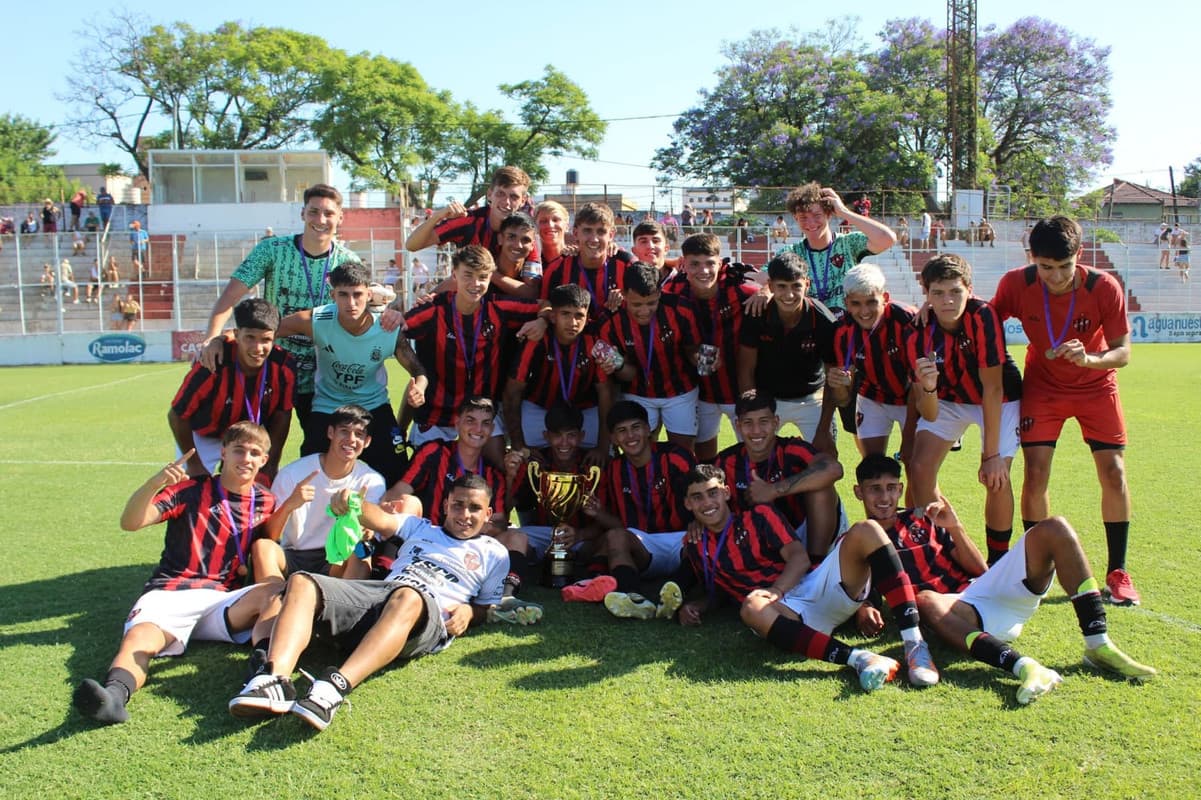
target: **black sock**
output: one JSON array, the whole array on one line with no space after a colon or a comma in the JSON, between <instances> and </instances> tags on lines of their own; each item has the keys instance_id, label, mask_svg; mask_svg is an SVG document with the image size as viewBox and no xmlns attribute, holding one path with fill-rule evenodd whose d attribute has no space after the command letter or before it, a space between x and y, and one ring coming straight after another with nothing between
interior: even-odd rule
<instances>
[{"instance_id":1,"label":"black sock","mask_svg":"<svg viewBox=\"0 0 1201 800\"><path fill-rule=\"evenodd\" d=\"M1108 560L1107 573L1116 569L1124 569L1125 565L1129 526L1129 520L1119 522L1104 522L1108 553Z\"/></svg>"},{"instance_id":2,"label":"black sock","mask_svg":"<svg viewBox=\"0 0 1201 800\"><path fill-rule=\"evenodd\" d=\"M768 632L766 637L769 642L785 651L804 654L808 658L820 659L832 663L843 665L847 664L852 649L849 645L809 627L804 622L780 615L773 623Z\"/></svg>"},{"instance_id":3,"label":"black sock","mask_svg":"<svg viewBox=\"0 0 1201 800\"><path fill-rule=\"evenodd\" d=\"M626 593L635 592L639 587L638 571L633 565L620 565L611 569L611 574L617 583L616 591Z\"/></svg>"},{"instance_id":4,"label":"black sock","mask_svg":"<svg viewBox=\"0 0 1201 800\"><path fill-rule=\"evenodd\" d=\"M1107 619L1100 591L1095 590L1079 594L1071 598L1082 634L1086 636L1107 633Z\"/></svg>"},{"instance_id":5,"label":"black sock","mask_svg":"<svg viewBox=\"0 0 1201 800\"><path fill-rule=\"evenodd\" d=\"M891 610L900 631L919 626L919 619L914 589L902 566L899 556L891 545L884 544L868 555L866 561L870 569L873 584Z\"/></svg>"},{"instance_id":6,"label":"black sock","mask_svg":"<svg viewBox=\"0 0 1201 800\"><path fill-rule=\"evenodd\" d=\"M1032 520L1022 519L1023 532L1027 531L1043 520Z\"/></svg>"},{"instance_id":7,"label":"black sock","mask_svg":"<svg viewBox=\"0 0 1201 800\"><path fill-rule=\"evenodd\" d=\"M103 684L105 689L109 691L122 706L126 705L132 695L136 690L136 680L132 673L122 668L111 668L107 674Z\"/></svg>"},{"instance_id":8,"label":"black sock","mask_svg":"<svg viewBox=\"0 0 1201 800\"><path fill-rule=\"evenodd\" d=\"M1009 551L1010 541L1012 537L1012 528L1001 530L991 528L986 526L987 564L991 566L1004 555Z\"/></svg>"},{"instance_id":9,"label":"black sock","mask_svg":"<svg viewBox=\"0 0 1201 800\"><path fill-rule=\"evenodd\" d=\"M252 643L252 650L261 650L265 653L269 651L270 643L270 637L266 637L264 638Z\"/></svg>"},{"instance_id":10,"label":"black sock","mask_svg":"<svg viewBox=\"0 0 1201 800\"><path fill-rule=\"evenodd\" d=\"M510 549L508 552L510 561L510 569L508 574L504 580L504 583L512 586L512 594L515 595L524 581L527 575L529 566L529 560L526 553Z\"/></svg>"},{"instance_id":11,"label":"black sock","mask_svg":"<svg viewBox=\"0 0 1201 800\"><path fill-rule=\"evenodd\" d=\"M1008 672L1012 672L1014 666L1022 656L1007 644L985 632L978 632L969 636L969 652L975 659Z\"/></svg>"}]
</instances>

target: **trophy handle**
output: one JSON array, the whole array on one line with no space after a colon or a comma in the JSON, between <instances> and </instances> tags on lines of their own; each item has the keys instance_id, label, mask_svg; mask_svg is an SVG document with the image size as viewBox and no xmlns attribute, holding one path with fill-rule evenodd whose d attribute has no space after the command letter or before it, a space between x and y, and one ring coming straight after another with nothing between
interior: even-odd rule
<instances>
[{"instance_id":1,"label":"trophy handle","mask_svg":"<svg viewBox=\"0 0 1201 800\"><path fill-rule=\"evenodd\" d=\"M527 475L536 497L538 496L540 483L541 470L539 464L536 460L530 460L527 465Z\"/></svg>"},{"instance_id":2,"label":"trophy handle","mask_svg":"<svg viewBox=\"0 0 1201 800\"><path fill-rule=\"evenodd\" d=\"M585 482L585 495L594 495L601 478L601 468L594 464L589 468Z\"/></svg>"}]
</instances>

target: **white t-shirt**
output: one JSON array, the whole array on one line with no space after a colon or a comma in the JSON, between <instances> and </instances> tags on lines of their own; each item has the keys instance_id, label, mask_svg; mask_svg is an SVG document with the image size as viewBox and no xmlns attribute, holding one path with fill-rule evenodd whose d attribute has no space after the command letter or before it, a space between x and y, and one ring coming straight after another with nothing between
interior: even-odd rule
<instances>
[{"instance_id":1,"label":"white t-shirt","mask_svg":"<svg viewBox=\"0 0 1201 800\"><path fill-rule=\"evenodd\" d=\"M399 515L402 520L395 534L404 541L386 579L419 589L431 595L438 601L444 621L449 619L448 607L458 604L473 604L487 605L499 603L503 593L503 581L509 570L508 551L496 539L482 534L466 540L452 537L442 528L423 518L410 515Z\"/></svg>"},{"instance_id":2,"label":"white t-shirt","mask_svg":"<svg viewBox=\"0 0 1201 800\"><path fill-rule=\"evenodd\" d=\"M292 512L286 523L280 542L285 549L307 550L324 548L333 521L326 509L332 497L343 489L362 491L365 499L375 503L379 502L386 488L384 478L365 463L358 461L348 476L334 480L321 471L320 454L312 454L301 458L281 468L276 476L271 489L279 506L285 502L298 484L314 471L318 473L313 479L314 499Z\"/></svg>"}]
</instances>

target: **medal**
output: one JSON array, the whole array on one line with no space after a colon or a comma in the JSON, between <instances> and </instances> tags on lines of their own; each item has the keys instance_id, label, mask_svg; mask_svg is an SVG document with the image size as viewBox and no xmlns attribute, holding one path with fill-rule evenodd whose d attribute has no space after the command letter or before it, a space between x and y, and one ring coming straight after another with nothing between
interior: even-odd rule
<instances>
[{"instance_id":1,"label":"medal","mask_svg":"<svg viewBox=\"0 0 1201 800\"><path fill-rule=\"evenodd\" d=\"M1071 327L1076 298L1076 291L1074 287L1074 275L1070 302L1062 328L1056 338L1053 328L1049 298L1050 294L1044 282L1041 287L1043 296L1045 325L1051 347L1044 354L1046 358L1050 360L1056 358L1055 349L1064 342Z\"/></svg>"},{"instance_id":2,"label":"medal","mask_svg":"<svg viewBox=\"0 0 1201 800\"><path fill-rule=\"evenodd\" d=\"M1056 359L1055 348L1053 347L1046 350L1044 354L1047 359L1051 360Z\"/></svg>"}]
</instances>

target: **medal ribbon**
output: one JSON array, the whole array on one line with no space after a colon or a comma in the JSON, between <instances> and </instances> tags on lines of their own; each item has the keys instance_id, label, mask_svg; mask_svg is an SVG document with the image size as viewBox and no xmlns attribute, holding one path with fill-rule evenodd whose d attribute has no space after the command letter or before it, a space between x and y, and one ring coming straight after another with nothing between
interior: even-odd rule
<instances>
[{"instance_id":1,"label":"medal ribbon","mask_svg":"<svg viewBox=\"0 0 1201 800\"><path fill-rule=\"evenodd\" d=\"M564 376L565 370L562 362L561 351L557 340L552 337L552 351L558 371L558 377L563 399L569 406L572 402L577 374L577 358L580 336L573 343L569 355L570 364L569 377L565 382Z\"/></svg>"},{"instance_id":2,"label":"medal ribbon","mask_svg":"<svg viewBox=\"0 0 1201 800\"><path fill-rule=\"evenodd\" d=\"M1076 301L1075 276L1073 276L1073 285L1069 307L1062 328L1058 337L1054 336L1049 298L1050 294L1045 284L1041 284L1043 299L1046 329L1048 334L1051 351L1064 342L1071 326Z\"/></svg>"},{"instance_id":3,"label":"medal ribbon","mask_svg":"<svg viewBox=\"0 0 1201 800\"><path fill-rule=\"evenodd\" d=\"M309 266L308 258L302 247L302 237L298 237L296 245L300 256L306 279L306 291L310 301L310 307L316 307L324 292L323 288L326 283L334 247L332 241L330 248L325 257L321 278L315 289L312 280L312 273Z\"/></svg>"},{"instance_id":4,"label":"medal ribbon","mask_svg":"<svg viewBox=\"0 0 1201 800\"><path fill-rule=\"evenodd\" d=\"M465 361L468 378L468 392L472 391L474 387L472 376L475 365L475 358L478 348L485 308L483 299L474 314L473 339L469 348L465 338L462 316L452 302L451 307L457 340Z\"/></svg>"},{"instance_id":5,"label":"medal ribbon","mask_svg":"<svg viewBox=\"0 0 1201 800\"><path fill-rule=\"evenodd\" d=\"M240 365L236 365L238 383L244 397L244 404L248 419L260 425L263 407L263 402L268 365L265 361L260 370L260 374L257 388L256 407L252 406L249 395L246 390L245 377Z\"/></svg>"},{"instance_id":6,"label":"medal ribbon","mask_svg":"<svg viewBox=\"0 0 1201 800\"><path fill-rule=\"evenodd\" d=\"M632 464L627 460L625 464L628 484L634 497L636 507L645 513L647 522L653 522L652 509L652 495L655 482L655 457L653 453L647 466L648 474L646 485L645 503L639 485L638 476Z\"/></svg>"},{"instance_id":7,"label":"medal ribbon","mask_svg":"<svg viewBox=\"0 0 1201 800\"><path fill-rule=\"evenodd\" d=\"M581 278L592 295L596 304L596 308L598 312L605 308L609 286L609 258L606 257L598 272L600 276L599 288L594 284L588 274L593 271L585 268L579 256L575 256L580 269ZM603 297L599 295L598 291L606 293Z\"/></svg>"},{"instance_id":8,"label":"medal ribbon","mask_svg":"<svg viewBox=\"0 0 1201 800\"><path fill-rule=\"evenodd\" d=\"M830 278L829 267L834 245L838 237L837 233L832 232L830 245L822 251L824 255L823 270L819 272L814 254L806 239L803 244L806 258L811 268L811 284L817 299L824 303L829 299L830 295L827 291L830 287Z\"/></svg>"},{"instance_id":9,"label":"medal ribbon","mask_svg":"<svg viewBox=\"0 0 1201 800\"><path fill-rule=\"evenodd\" d=\"M717 540L716 545L712 558L710 559L707 543L710 537L706 536L704 544L701 549L703 574L706 589L711 605L716 599L716 585L717 563L734 522L734 516L732 512Z\"/></svg>"},{"instance_id":10,"label":"medal ribbon","mask_svg":"<svg viewBox=\"0 0 1201 800\"><path fill-rule=\"evenodd\" d=\"M252 532L256 505L256 491L252 484L250 498L250 512L248 522L239 529L238 523L228 499L220 483L220 479L216 478L213 483L215 491L224 510L229 519L239 561L242 565L246 563L246 546Z\"/></svg>"}]
</instances>

